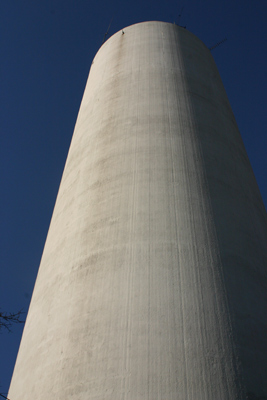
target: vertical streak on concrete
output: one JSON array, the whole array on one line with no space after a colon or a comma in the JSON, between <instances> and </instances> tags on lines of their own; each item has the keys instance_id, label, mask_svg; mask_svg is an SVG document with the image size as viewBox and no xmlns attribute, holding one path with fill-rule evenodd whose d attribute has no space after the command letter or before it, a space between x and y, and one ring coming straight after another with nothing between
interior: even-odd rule
<instances>
[{"instance_id":1,"label":"vertical streak on concrete","mask_svg":"<svg viewBox=\"0 0 267 400\"><path fill-rule=\"evenodd\" d=\"M83 98L50 227L8 396L13 400L46 399L99 400L237 400L267 398L266 377L266 292L266 248L267 234L266 213L230 107L216 67L208 49L191 33L174 25L158 22L147 22L129 27L111 37L101 48L94 59Z\"/></svg>"}]
</instances>

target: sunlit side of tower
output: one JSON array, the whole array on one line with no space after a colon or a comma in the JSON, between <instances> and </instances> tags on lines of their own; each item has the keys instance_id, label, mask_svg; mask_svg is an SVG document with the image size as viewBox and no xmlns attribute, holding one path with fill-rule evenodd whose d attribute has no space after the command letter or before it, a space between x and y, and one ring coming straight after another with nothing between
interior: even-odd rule
<instances>
[{"instance_id":1,"label":"sunlit side of tower","mask_svg":"<svg viewBox=\"0 0 267 400\"><path fill-rule=\"evenodd\" d=\"M53 215L8 396L12 400L238 400L267 398L267 305L266 276L267 254L267 217L257 184L216 66L210 52L198 38L181 27L163 22L147 22L128 27L112 36L101 48L94 59L80 109Z\"/></svg>"}]
</instances>

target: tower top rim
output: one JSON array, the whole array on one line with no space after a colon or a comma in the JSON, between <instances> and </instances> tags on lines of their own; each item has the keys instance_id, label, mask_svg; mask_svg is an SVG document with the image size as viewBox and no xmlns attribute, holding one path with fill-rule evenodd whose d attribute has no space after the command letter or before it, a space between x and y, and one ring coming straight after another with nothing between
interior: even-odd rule
<instances>
[{"instance_id":1,"label":"tower top rim","mask_svg":"<svg viewBox=\"0 0 267 400\"><path fill-rule=\"evenodd\" d=\"M131 29L139 25L150 24L158 24L174 26L177 29L183 31L181 32L186 32L186 34L190 35L199 41L205 48L209 50L207 46L205 44L200 38L190 31L185 28L174 23L163 21L155 20L152 20L148 21L144 21L135 23L122 28L110 36L100 47L96 53L93 60L94 60L97 55L114 36L119 34L121 32L122 34L126 33L128 29Z\"/></svg>"}]
</instances>

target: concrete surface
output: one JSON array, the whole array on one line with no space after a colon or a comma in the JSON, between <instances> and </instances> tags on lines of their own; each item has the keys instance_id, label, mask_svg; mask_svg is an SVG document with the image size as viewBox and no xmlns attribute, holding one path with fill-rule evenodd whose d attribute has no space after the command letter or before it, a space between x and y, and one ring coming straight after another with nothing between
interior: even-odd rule
<instances>
[{"instance_id":1,"label":"concrete surface","mask_svg":"<svg viewBox=\"0 0 267 400\"><path fill-rule=\"evenodd\" d=\"M199 39L184 29L168 23L148 22L128 27L112 36L101 48L94 59L83 98L56 203L8 396L12 400L222 400L267 399L266 314L267 217L255 179L218 72L210 52Z\"/></svg>"}]
</instances>

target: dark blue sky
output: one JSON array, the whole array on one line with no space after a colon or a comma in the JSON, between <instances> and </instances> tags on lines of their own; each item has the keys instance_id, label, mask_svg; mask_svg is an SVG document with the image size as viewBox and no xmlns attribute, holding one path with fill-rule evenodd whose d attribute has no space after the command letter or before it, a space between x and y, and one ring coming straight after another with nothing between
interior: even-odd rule
<instances>
[{"instance_id":1,"label":"dark blue sky","mask_svg":"<svg viewBox=\"0 0 267 400\"><path fill-rule=\"evenodd\" d=\"M45 0L16 0L8 1L0 0L1 97L0 120L1 220L1 245L0 306L3 311L27 310L37 272L67 153L91 63L112 18L109 36L126 26L146 20L159 20L173 23L178 21L178 17L183 5L184 9L179 22L200 38L209 47L227 37L228 41L212 51L234 112L266 206L267 202L267 186L266 182L267 160L266 152L267 146L266 130L267 126L267 52L267 0L199 0L165 1L137 0L133 1ZM15 325L12 334L3 333L0 337L0 392L7 392L19 344L22 328Z\"/></svg>"}]
</instances>

